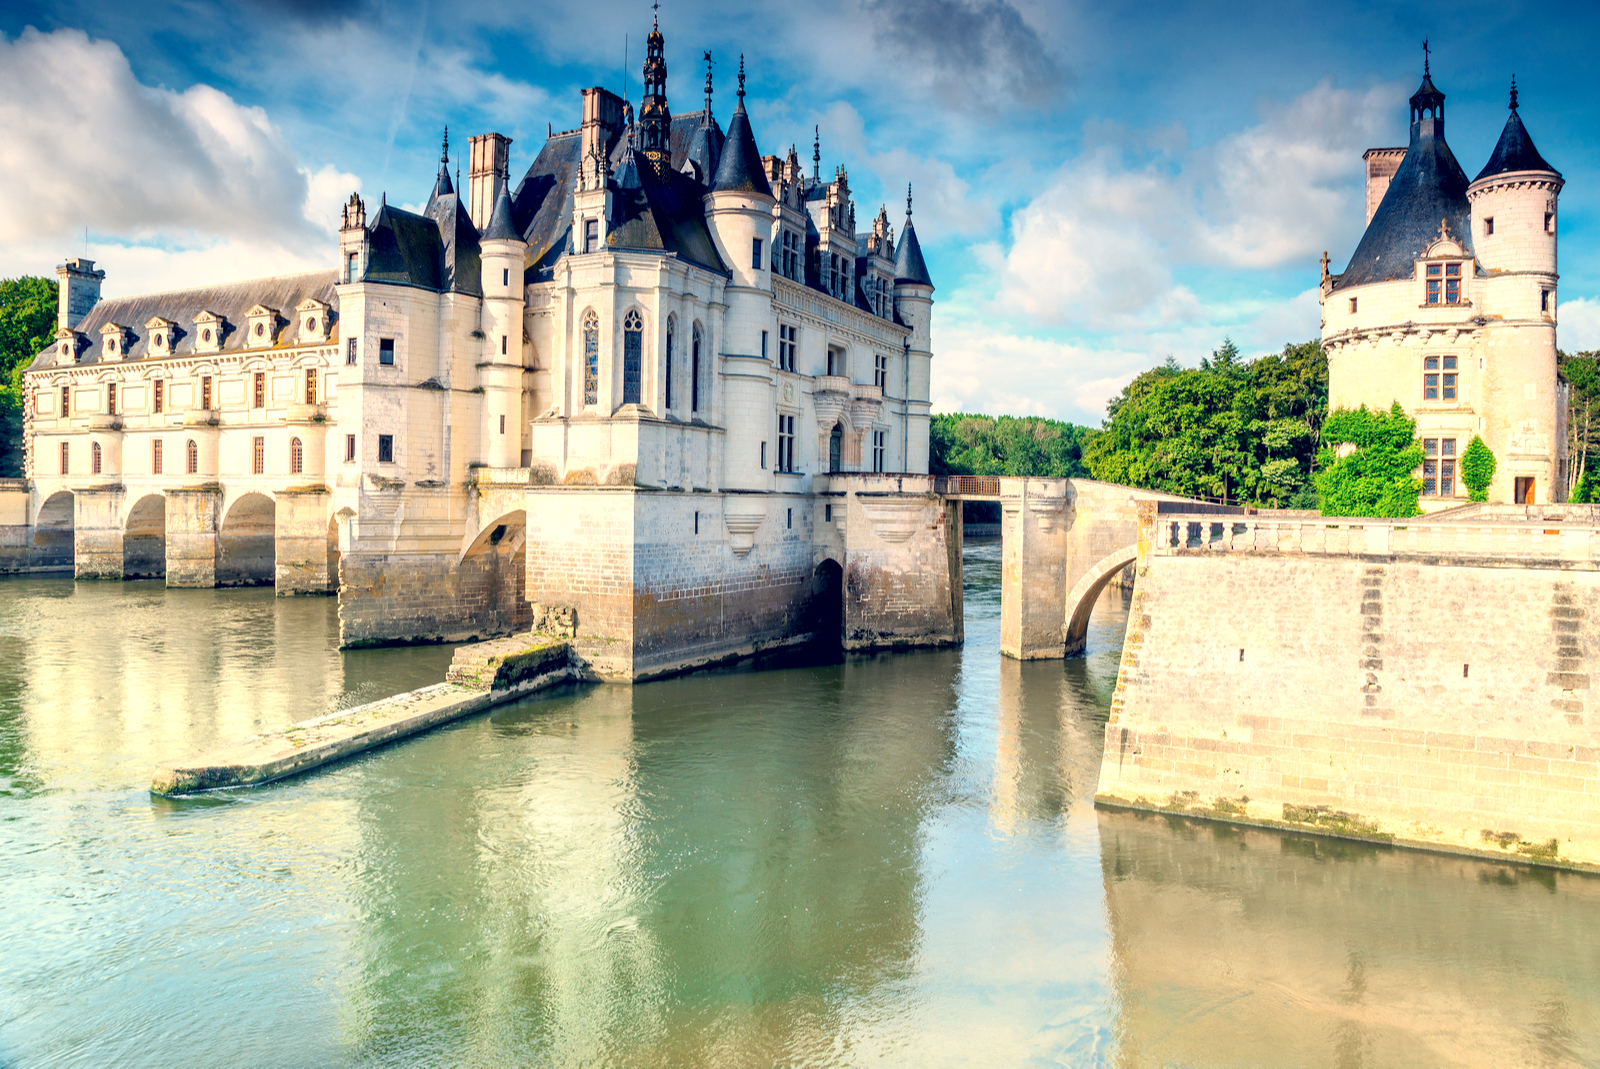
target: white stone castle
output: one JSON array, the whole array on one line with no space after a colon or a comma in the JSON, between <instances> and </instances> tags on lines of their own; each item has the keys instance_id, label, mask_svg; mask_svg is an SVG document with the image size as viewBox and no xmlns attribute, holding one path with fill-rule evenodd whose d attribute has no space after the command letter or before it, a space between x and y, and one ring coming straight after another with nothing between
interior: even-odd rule
<instances>
[{"instance_id":1,"label":"white stone castle","mask_svg":"<svg viewBox=\"0 0 1600 1069\"><path fill-rule=\"evenodd\" d=\"M1330 406L1388 408L1397 400L1415 421L1424 449L1422 508L1428 512L1466 502L1458 461L1474 435L1481 435L1498 460L1489 500L1530 504L1560 501L1565 497L1566 400L1556 367L1557 199L1564 180L1538 153L1518 114L1517 92L1513 81L1509 116L1495 150L1475 179L1469 181L1444 139L1444 94L1433 85L1426 64L1422 84L1410 100L1410 147L1371 149L1366 154L1368 227L1343 275L1329 275L1325 256L1321 290L1324 346L1329 358Z\"/></svg>"},{"instance_id":2,"label":"white stone castle","mask_svg":"<svg viewBox=\"0 0 1600 1069\"><path fill-rule=\"evenodd\" d=\"M817 149L808 176L791 146L787 156L761 156L744 105L744 70L726 132L713 117L709 52L703 110L670 114L662 33L650 32L640 111L602 87L584 90L581 126L550 135L519 184L508 181L509 140L495 132L473 137L465 201L450 181L447 141L436 184L421 214L351 196L345 208L337 271L99 301L102 272L81 258L60 267L60 331L28 372L27 464L37 561L72 562L78 576L157 577L185 586L275 582L280 593L338 591L344 644L496 634L576 615L581 632L615 644L614 671L628 677L803 638L820 560L843 564L844 502L835 521L827 473L927 473L932 285L908 211L897 241L884 209L860 232L844 168L824 181Z\"/></svg>"}]
</instances>

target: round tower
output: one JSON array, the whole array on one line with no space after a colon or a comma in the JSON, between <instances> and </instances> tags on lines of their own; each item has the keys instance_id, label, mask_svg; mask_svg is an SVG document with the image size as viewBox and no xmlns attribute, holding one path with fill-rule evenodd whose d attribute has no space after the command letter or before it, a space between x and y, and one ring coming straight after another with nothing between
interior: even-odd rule
<instances>
[{"instance_id":1,"label":"round tower","mask_svg":"<svg viewBox=\"0 0 1600 1069\"><path fill-rule=\"evenodd\" d=\"M1552 288L1557 268L1556 241L1557 201L1564 179L1539 155L1518 114L1517 90L1513 79L1507 122L1492 156L1467 191L1473 218L1473 244L1483 268L1490 272L1531 272L1548 276Z\"/></svg>"},{"instance_id":2,"label":"round tower","mask_svg":"<svg viewBox=\"0 0 1600 1069\"><path fill-rule=\"evenodd\" d=\"M902 462L909 471L921 466L924 472L928 453L931 387L931 314L934 289L912 221L912 192L908 183L905 221L896 251L894 295L896 316L910 329L905 355L907 376L903 385L907 400L904 437L901 443ZM911 458L922 458L919 466Z\"/></svg>"},{"instance_id":3,"label":"round tower","mask_svg":"<svg viewBox=\"0 0 1600 1069\"><path fill-rule=\"evenodd\" d=\"M496 200L488 226L481 239L484 351L478 365L479 383L483 389L483 458L490 467L510 468L520 466L522 438L523 323L525 295L524 280L526 245L514 227L508 190L503 186Z\"/></svg>"}]
</instances>

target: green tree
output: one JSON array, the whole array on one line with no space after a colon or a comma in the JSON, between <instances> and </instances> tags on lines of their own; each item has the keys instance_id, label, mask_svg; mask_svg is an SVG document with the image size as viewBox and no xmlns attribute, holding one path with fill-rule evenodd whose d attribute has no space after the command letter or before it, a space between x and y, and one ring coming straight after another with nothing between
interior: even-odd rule
<instances>
[{"instance_id":1,"label":"green tree","mask_svg":"<svg viewBox=\"0 0 1600 1069\"><path fill-rule=\"evenodd\" d=\"M1406 517L1420 515L1418 501L1423 485L1414 473L1423 461L1423 451L1415 436L1415 424L1396 401L1387 413L1365 408L1335 410L1322 423L1322 448L1318 454L1315 480L1323 515L1387 517Z\"/></svg>"},{"instance_id":2,"label":"green tree","mask_svg":"<svg viewBox=\"0 0 1600 1069\"><path fill-rule=\"evenodd\" d=\"M1479 435L1474 436L1460 459L1461 483L1468 488L1470 501L1481 502L1487 501L1487 493L1496 469L1496 458Z\"/></svg>"},{"instance_id":3,"label":"green tree","mask_svg":"<svg viewBox=\"0 0 1600 1069\"><path fill-rule=\"evenodd\" d=\"M1092 432L1086 427L1038 417L993 417L962 413L933 415L930 428L930 471L942 475L1081 477L1087 474L1081 459L1084 437Z\"/></svg>"},{"instance_id":4,"label":"green tree","mask_svg":"<svg viewBox=\"0 0 1600 1069\"><path fill-rule=\"evenodd\" d=\"M1568 387L1566 488L1569 500L1577 501L1578 488L1591 468L1591 461L1600 450L1600 353L1588 351L1569 354L1558 351L1558 373Z\"/></svg>"},{"instance_id":5,"label":"green tree","mask_svg":"<svg viewBox=\"0 0 1600 1069\"><path fill-rule=\"evenodd\" d=\"M22 375L35 356L51 343L57 316L57 284L44 278L26 277L0 280L0 477L17 477L23 473L23 400Z\"/></svg>"},{"instance_id":6,"label":"green tree","mask_svg":"<svg viewBox=\"0 0 1600 1069\"><path fill-rule=\"evenodd\" d=\"M1231 339L1226 339L1197 369L1183 369L1171 360L1138 376L1109 405L1104 428L1085 447L1084 461L1095 478L1174 493L1277 506L1306 506L1327 400L1327 360L1316 341L1286 346L1282 352L1244 362Z\"/></svg>"}]
</instances>

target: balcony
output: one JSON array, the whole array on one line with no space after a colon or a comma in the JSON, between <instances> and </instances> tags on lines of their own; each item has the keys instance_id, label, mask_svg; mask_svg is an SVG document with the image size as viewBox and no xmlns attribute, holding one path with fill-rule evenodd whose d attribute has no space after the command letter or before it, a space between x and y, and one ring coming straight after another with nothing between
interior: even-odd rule
<instances>
[{"instance_id":1,"label":"balcony","mask_svg":"<svg viewBox=\"0 0 1600 1069\"><path fill-rule=\"evenodd\" d=\"M327 420L327 406L322 404L289 403L286 409L286 421L290 423L304 423L323 422Z\"/></svg>"},{"instance_id":2,"label":"balcony","mask_svg":"<svg viewBox=\"0 0 1600 1069\"><path fill-rule=\"evenodd\" d=\"M187 410L184 414L182 422L184 426L216 426L220 424L221 409L215 408L205 409L195 408Z\"/></svg>"}]
</instances>

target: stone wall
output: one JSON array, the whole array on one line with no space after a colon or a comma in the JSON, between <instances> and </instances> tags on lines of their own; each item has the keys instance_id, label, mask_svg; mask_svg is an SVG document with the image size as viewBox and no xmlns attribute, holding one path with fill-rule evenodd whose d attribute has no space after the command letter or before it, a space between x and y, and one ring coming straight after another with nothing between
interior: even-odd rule
<instances>
[{"instance_id":1,"label":"stone wall","mask_svg":"<svg viewBox=\"0 0 1600 1069\"><path fill-rule=\"evenodd\" d=\"M343 555L340 562L339 618L341 646L348 648L397 642L463 641L528 629L532 617L525 593L521 538L514 538L457 560L444 554L352 552Z\"/></svg>"},{"instance_id":2,"label":"stone wall","mask_svg":"<svg viewBox=\"0 0 1600 1069\"><path fill-rule=\"evenodd\" d=\"M844 521L837 537L842 544L845 592L844 647L855 650L901 646L954 646L964 641L961 581L961 503L935 495L931 476L885 474L832 476L828 487L844 496L832 499L835 519Z\"/></svg>"},{"instance_id":3,"label":"stone wall","mask_svg":"<svg viewBox=\"0 0 1600 1069\"><path fill-rule=\"evenodd\" d=\"M0 574L11 574L30 570L33 533L29 515L31 500L27 481L22 479L0 479Z\"/></svg>"},{"instance_id":4,"label":"stone wall","mask_svg":"<svg viewBox=\"0 0 1600 1069\"><path fill-rule=\"evenodd\" d=\"M1592 636L1600 602L1595 529L1380 521L1257 521L1161 515L1142 555L1099 785L1098 801L1490 855L1600 867L1600 721L1589 697L1600 655Z\"/></svg>"}]
</instances>

